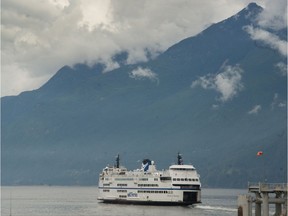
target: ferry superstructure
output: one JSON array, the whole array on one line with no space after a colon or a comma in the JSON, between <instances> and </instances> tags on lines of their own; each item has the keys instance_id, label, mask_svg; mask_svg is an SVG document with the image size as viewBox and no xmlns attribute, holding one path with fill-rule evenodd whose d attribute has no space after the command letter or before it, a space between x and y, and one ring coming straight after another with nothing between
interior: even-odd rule
<instances>
[{"instance_id":1,"label":"ferry superstructure","mask_svg":"<svg viewBox=\"0 0 288 216\"><path fill-rule=\"evenodd\" d=\"M116 165L105 167L99 177L99 195L98 200L108 203L117 203L159 205L189 205L201 202L201 187L200 178L194 166L190 165L184 165L183 162L182 157L179 153L177 159L177 164L170 166L168 170L163 170L161 171L157 170L154 161L147 159L143 160L141 169L129 171L119 163L120 159L118 154L116 161Z\"/></svg>"}]
</instances>

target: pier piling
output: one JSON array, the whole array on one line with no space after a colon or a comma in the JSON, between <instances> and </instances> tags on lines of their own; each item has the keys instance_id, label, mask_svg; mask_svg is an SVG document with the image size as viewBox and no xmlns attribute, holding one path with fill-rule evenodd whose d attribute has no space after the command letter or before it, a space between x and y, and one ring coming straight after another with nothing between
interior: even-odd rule
<instances>
[{"instance_id":1,"label":"pier piling","mask_svg":"<svg viewBox=\"0 0 288 216\"><path fill-rule=\"evenodd\" d=\"M249 183L248 190L250 194L244 195L238 195L238 216L253 216L253 211L255 214L255 216L269 216L269 204L275 204L273 216L287 216L287 191L288 185L285 183L276 184L268 183ZM255 211L252 210L255 205Z\"/></svg>"}]
</instances>

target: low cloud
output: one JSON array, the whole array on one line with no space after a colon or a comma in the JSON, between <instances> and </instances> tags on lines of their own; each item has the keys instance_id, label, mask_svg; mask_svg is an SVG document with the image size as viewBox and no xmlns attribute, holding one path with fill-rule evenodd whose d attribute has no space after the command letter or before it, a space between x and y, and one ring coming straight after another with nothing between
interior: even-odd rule
<instances>
[{"instance_id":1,"label":"low cloud","mask_svg":"<svg viewBox=\"0 0 288 216\"><path fill-rule=\"evenodd\" d=\"M283 76L287 76L287 64L286 64L283 62L277 62L279 63L275 64L275 67L279 69L279 74Z\"/></svg>"},{"instance_id":2,"label":"low cloud","mask_svg":"<svg viewBox=\"0 0 288 216\"><path fill-rule=\"evenodd\" d=\"M129 77L130 77L137 80L148 79L150 79L152 81L156 81L158 84L159 80L156 73L155 73L151 70L149 68L145 68L139 67L137 69L133 70L129 73Z\"/></svg>"},{"instance_id":3,"label":"low cloud","mask_svg":"<svg viewBox=\"0 0 288 216\"><path fill-rule=\"evenodd\" d=\"M281 40L278 36L260 28L256 28L252 26L247 26L244 28L253 40L257 40L262 42L269 47L279 52L281 55L286 56L287 56L287 41Z\"/></svg>"},{"instance_id":4,"label":"low cloud","mask_svg":"<svg viewBox=\"0 0 288 216\"><path fill-rule=\"evenodd\" d=\"M210 24L223 20L237 12L247 5L248 0L227 0L219 1L199 0L195 1L187 0L168 1L164 0L150 1L146 0L138 1L124 0L118 1L106 0L49 0L45 1L33 0L1 0L1 37L2 75L2 95L13 95L25 90L30 90L38 87L46 81L64 65L73 65L77 63L85 63L91 65L99 62L107 64L106 71L116 68L117 64L111 62L111 57L117 53L127 51L128 55L127 63L143 62L148 60L147 54L153 58L170 46L185 38L197 34ZM16 79L19 84L11 89L12 84ZM11 68L20 68L16 71L11 71Z\"/></svg>"},{"instance_id":5,"label":"low cloud","mask_svg":"<svg viewBox=\"0 0 288 216\"><path fill-rule=\"evenodd\" d=\"M260 113L258 112L262 109L261 105L256 105L249 111L248 112L249 115L255 114L253 115Z\"/></svg>"},{"instance_id":6,"label":"low cloud","mask_svg":"<svg viewBox=\"0 0 288 216\"><path fill-rule=\"evenodd\" d=\"M274 110L276 108L285 108L286 106L286 104L287 102L283 100L281 100L278 93L275 93L271 104L271 110Z\"/></svg>"},{"instance_id":7,"label":"low cloud","mask_svg":"<svg viewBox=\"0 0 288 216\"><path fill-rule=\"evenodd\" d=\"M257 19L258 25L259 25L264 28L274 29L275 30L279 30L287 27L287 0L280 0L274 1L268 0L264 0L265 9L260 13Z\"/></svg>"},{"instance_id":8,"label":"low cloud","mask_svg":"<svg viewBox=\"0 0 288 216\"><path fill-rule=\"evenodd\" d=\"M274 1L268 0L264 0L264 9L258 16L255 21L257 27L253 26L248 26L244 27L244 28L253 40L260 41L270 48L275 50L279 52L283 56L287 57L287 41L281 39L275 34L270 30L279 30L287 28L287 0L280 0Z\"/></svg>"},{"instance_id":9,"label":"low cloud","mask_svg":"<svg viewBox=\"0 0 288 216\"><path fill-rule=\"evenodd\" d=\"M205 76L199 77L197 80L193 81L191 87L194 88L198 86L202 87L204 89L210 89L215 90L221 94L219 100L223 102L230 100L238 94L244 87L241 81L243 71L238 64L235 66L226 66L224 67L222 72L215 75L213 74L209 74Z\"/></svg>"},{"instance_id":10,"label":"low cloud","mask_svg":"<svg viewBox=\"0 0 288 216\"><path fill-rule=\"evenodd\" d=\"M59 70L64 65L73 65L77 63L85 63L91 65L99 62L107 64L105 73L119 66L110 59L116 53L127 51L128 55L127 64L146 61L150 58L146 55L153 58L174 44L185 38L198 34L206 27L237 13L251 2L250 0L223 0L219 1L199 0L179 0L175 1L159 0L153 2L146 0L138 1L124 0L118 1L106 0L49 0L45 1L33 0L1 0L1 27L2 95L14 95L24 90L30 90L39 87ZM285 4L286 0L254 0L266 9L257 20L263 26L274 26L273 28L280 28L285 24L286 8ZM18 84L13 86L17 79ZM18 69L12 71L13 67Z\"/></svg>"}]
</instances>

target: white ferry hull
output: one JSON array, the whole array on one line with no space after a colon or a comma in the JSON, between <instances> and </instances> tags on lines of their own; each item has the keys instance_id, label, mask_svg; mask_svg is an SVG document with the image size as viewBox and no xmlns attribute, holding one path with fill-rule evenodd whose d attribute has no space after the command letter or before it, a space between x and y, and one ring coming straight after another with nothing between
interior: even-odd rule
<instances>
[{"instance_id":1,"label":"white ferry hull","mask_svg":"<svg viewBox=\"0 0 288 216\"><path fill-rule=\"evenodd\" d=\"M99 177L99 200L105 203L137 204L142 205L190 205L198 203L201 203L201 188L200 177L197 173L195 168L191 165L187 165L179 164L170 166L168 170L164 170L160 171L156 169L154 162L147 159L144 160L142 169L140 169L129 171L124 167L119 167L119 155L117 161L117 165L113 167L105 167Z\"/></svg>"},{"instance_id":2,"label":"white ferry hull","mask_svg":"<svg viewBox=\"0 0 288 216\"><path fill-rule=\"evenodd\" d=\"M171 194L166 197L161 196L142 196L130 198L130 197L125 198L120 198L116 196L104 197L100 197L97 199L101 201L104 203L127 204L144 205L157 205L166 206L164 205L171 206L185 206L194 204L201 203L201 196L200 198L201 191L182 191L180 192ZM139 195L138 193L137 196Z\"/></svg>"}]
</instances>

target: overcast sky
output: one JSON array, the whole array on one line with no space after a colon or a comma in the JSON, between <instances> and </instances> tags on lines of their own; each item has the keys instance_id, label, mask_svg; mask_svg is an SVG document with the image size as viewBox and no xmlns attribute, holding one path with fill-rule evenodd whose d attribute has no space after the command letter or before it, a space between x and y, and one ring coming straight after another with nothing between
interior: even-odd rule
<instances>
[{"instance_id":1,"label":"overcast sky","mask_svg":"<svg viewBox=\"0 0 288 216\"><path fill-rule=\"evenodd\" d=\"M63 65L72 65L76 63L87 63L91 65L99 61L107 63L107 71L118 66L109 59L112 55L122 50L129 51L128 63L134 63L147 60L145 54L145 49L156 55L184 38L195 35L200 32L212 23L218 22L233 15L248 5L252 1L246 0L135 0L11 0L2 0L1 16L1 96L16 95L23 91L39 88L43 84L57 72ZM275 28L283 28L283 24L287 25L286 21L287 5L286 0L254 0L260 5L266 9L259 21L262 26L269 26ZM262 29L248 29L252 39L260 39L255 36ZM287 45L287 41L282 41L282 45Z\"/></svg>"}]
</instances>

